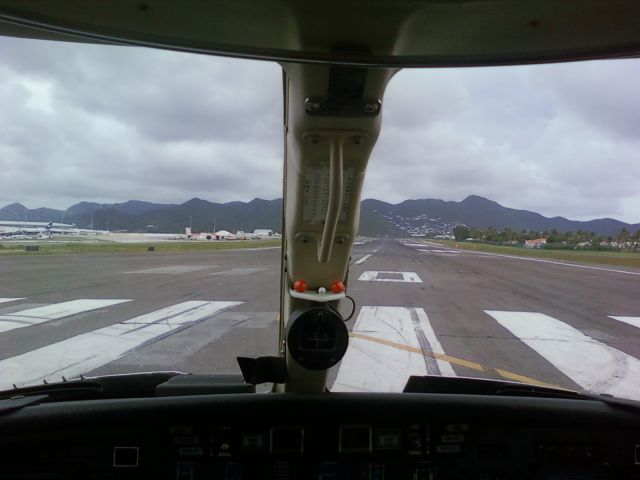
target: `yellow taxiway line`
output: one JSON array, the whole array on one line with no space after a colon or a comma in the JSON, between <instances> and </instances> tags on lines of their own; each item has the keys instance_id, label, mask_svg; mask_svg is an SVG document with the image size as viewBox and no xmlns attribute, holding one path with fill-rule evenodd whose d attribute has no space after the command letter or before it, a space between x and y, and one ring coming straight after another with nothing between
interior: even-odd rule
<instances>
[{"instance_id":1,"label":"yellow taxiway line","mask_svg":"<svg viewBox=\"0 0 640 480\"><path fill-rule=\"evenodd\" d=\"M464 367L481 372L493 372L505 379L518 382L553 388L562 388L555 385L551 384L529 377L511 372L503 369L488 367L475 362L444 354L437 353L423 350L419 348L355 332L348 332L351 337L360 339L417 354L449 362L450 364Z\"/></svg>"}]
</instances>

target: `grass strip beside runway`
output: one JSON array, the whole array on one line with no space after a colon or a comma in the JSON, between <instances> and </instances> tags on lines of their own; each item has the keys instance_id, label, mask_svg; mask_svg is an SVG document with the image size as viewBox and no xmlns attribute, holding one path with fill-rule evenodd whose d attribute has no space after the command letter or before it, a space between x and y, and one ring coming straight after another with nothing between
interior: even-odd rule
<instances>
[{"instance_id":1,"label":"grass strip beside runway","mask_svg":"<svg viewBox=\"0 0 640 480\"><path fill-rule=\"evenodd\" d=\"M154 251L149 253L157 253L202 252L218 250L276 247L281 246L281 240L231 241L175 241L132 243L100 242L64 242L48 243L45 240L21 243L7 242L0 243L0 255L37 255L60 254L88 254L111 253L140 253L149 251L149 247L153 247ZM25 249L26 245L35 245L39 247L38 251L32 252Z\"/></svg>"},{"instance_id":2,"label":"grass strip beside runway","mask_svg":"<svg viewBox=\"0 0 640 480\"><path fill-rule=\"evenodd\" d=\"M441 240L429 240L429 242L439 243L447 246L465 250L527 257L534 258L541 258L593 264L623 266L640 268L640 252L593 251L579 250L557 250L537 249L496 245L470 242L461 242Z\"/></svg>"}]
</instances>

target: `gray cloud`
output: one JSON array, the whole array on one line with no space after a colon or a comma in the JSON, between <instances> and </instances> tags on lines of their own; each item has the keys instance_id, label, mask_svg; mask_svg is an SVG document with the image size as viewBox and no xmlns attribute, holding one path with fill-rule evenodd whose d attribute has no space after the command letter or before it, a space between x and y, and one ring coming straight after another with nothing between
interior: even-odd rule
<instances>
[{"instance_id":1,"label":"gray cloud","mask_svg":"<svg viewBox=\"0 0 640 480\"><path fill-rule=\"evenodd\" d=\"M0 126L0 166L5 173L0 179L0 203L21 200L30 206L43 205L64 208L79 200L120 201L132 198L166 202L181 202L193 196L220 201L231 199L249 200L255 196L275 197L280 195L282 169L281 128L281 73L278 65L261 62L246 62L160 51L2 39L0 45L3 65L0 69L0 100L6 108Z\"/></svg>"},{"instance_id":2,"label":"gray cloud","mask_svg":"<svg viewBox=\"0 0 640 480\"><path fill-rule=\"evenodd\" d=\"M403 71L392 80L385 99L384 127L368 173L366 194L373 197L381 190L388 200L429 197L460 200L470 193L476 193L514 207L538 211L547 215L562 215L582 219L598 216L611 216L637 223L640 219L640 164L637 160L640 149L640 93L634 87L633 72L640 73L640 62L627 60L576 63L570 64L478 69ZM436 105L442 116L409 125L394 121L412 108L425 109L431 104ZM446 106L439 103L446 97Z\"/></svg>"},{"instance_id":3,"label":"gray cloud","mask_svg":"<svg viewBox=\"0 0 640 480\"><path fill-rule=\"evenodd\" d=\"M249 200L254 197L273 198L281 195L282 151L281 71L279 65L133 48L82 45L0 38L0 206L18 200L31 207L44 206L64 208L80 200L111 202L135 198L160 202L182 202L196 195L213 201ZM364 196L395 202L410 198L440 198L458 201L470 194L479 194L513 207L583 219L606 215L633 222L640 222L640 93L635 85L640 74L639 60L628 60L520 67L402 71L392 79L384 103L383 130L369 165Z\"/></svg>"}]
</instances>

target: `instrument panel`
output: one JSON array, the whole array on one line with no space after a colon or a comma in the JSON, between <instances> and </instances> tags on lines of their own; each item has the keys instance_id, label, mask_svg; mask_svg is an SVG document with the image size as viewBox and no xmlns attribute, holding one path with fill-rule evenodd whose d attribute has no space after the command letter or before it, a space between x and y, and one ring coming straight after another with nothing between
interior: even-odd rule
<instances>
[{"instance_id":1,"label":"instrument panel","mask_svg":"<svg viewBox=\"0 0 640 480\"><path fill-rule=\"evenodd\" d=\"M621 478L612 475L610 460L615 454L602 442L602 438L616 438L616 432L595 431L567 432L537 428L518 431L459 423L433 425L425 424L393 425L389 424L369 425L348 424L328 427L278 426L267 428L221 426L213 430L210 440L211 447L193 449L177 446L173 450L178 478L217 478L231 480L269 478L281 480L301 478L322 480L333 479L364 479L373 480L396 479L428 480L433 479L552 479L559 478L584 479ZM203 437L194 435L187 437L173 437L173 444L199 441Z\"/></svg>"}]
</instances>

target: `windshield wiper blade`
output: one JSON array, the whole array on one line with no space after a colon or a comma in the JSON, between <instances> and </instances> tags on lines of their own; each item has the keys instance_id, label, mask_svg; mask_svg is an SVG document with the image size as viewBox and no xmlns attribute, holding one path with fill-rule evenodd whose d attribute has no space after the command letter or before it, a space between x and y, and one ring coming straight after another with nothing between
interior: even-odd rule
<instances>
[{"instance_id":1,"label":"windshield wiper blade","mask_svg":"<svg viewBox=\"0 0 640 480\"><path fill-rule=\"evenodd\" d=\"M0 401L18 396L28 397L39 396L44 396L41 402L115 398L138 398L155 396L157 386L178 375L187 375L183 372L171 371L150 372L89 377L53 383L47 383L31 386L15 388L10 390L0 391Z\"/></svg>"},{"instance_id":2,"label":"windshield wiper blade","mask_svg":"<svg viewBox=\"0 0 640 480\"><path fill-rule=\"evenodd\" d=\"M0 392L0 412L4 401L8 411L23 407L13 400L25 398L23 406L39 403L71 401L76 400L142 398L193 395L242 393L255 393L255 386L245 383L240 375L195 375L177 371L161 371L124 374L108 375L96 377L87 377L55 383L46 383L39 385L10 389ZM41 397L34 402L33 397Z\"/></svg>"}]
</instances>

